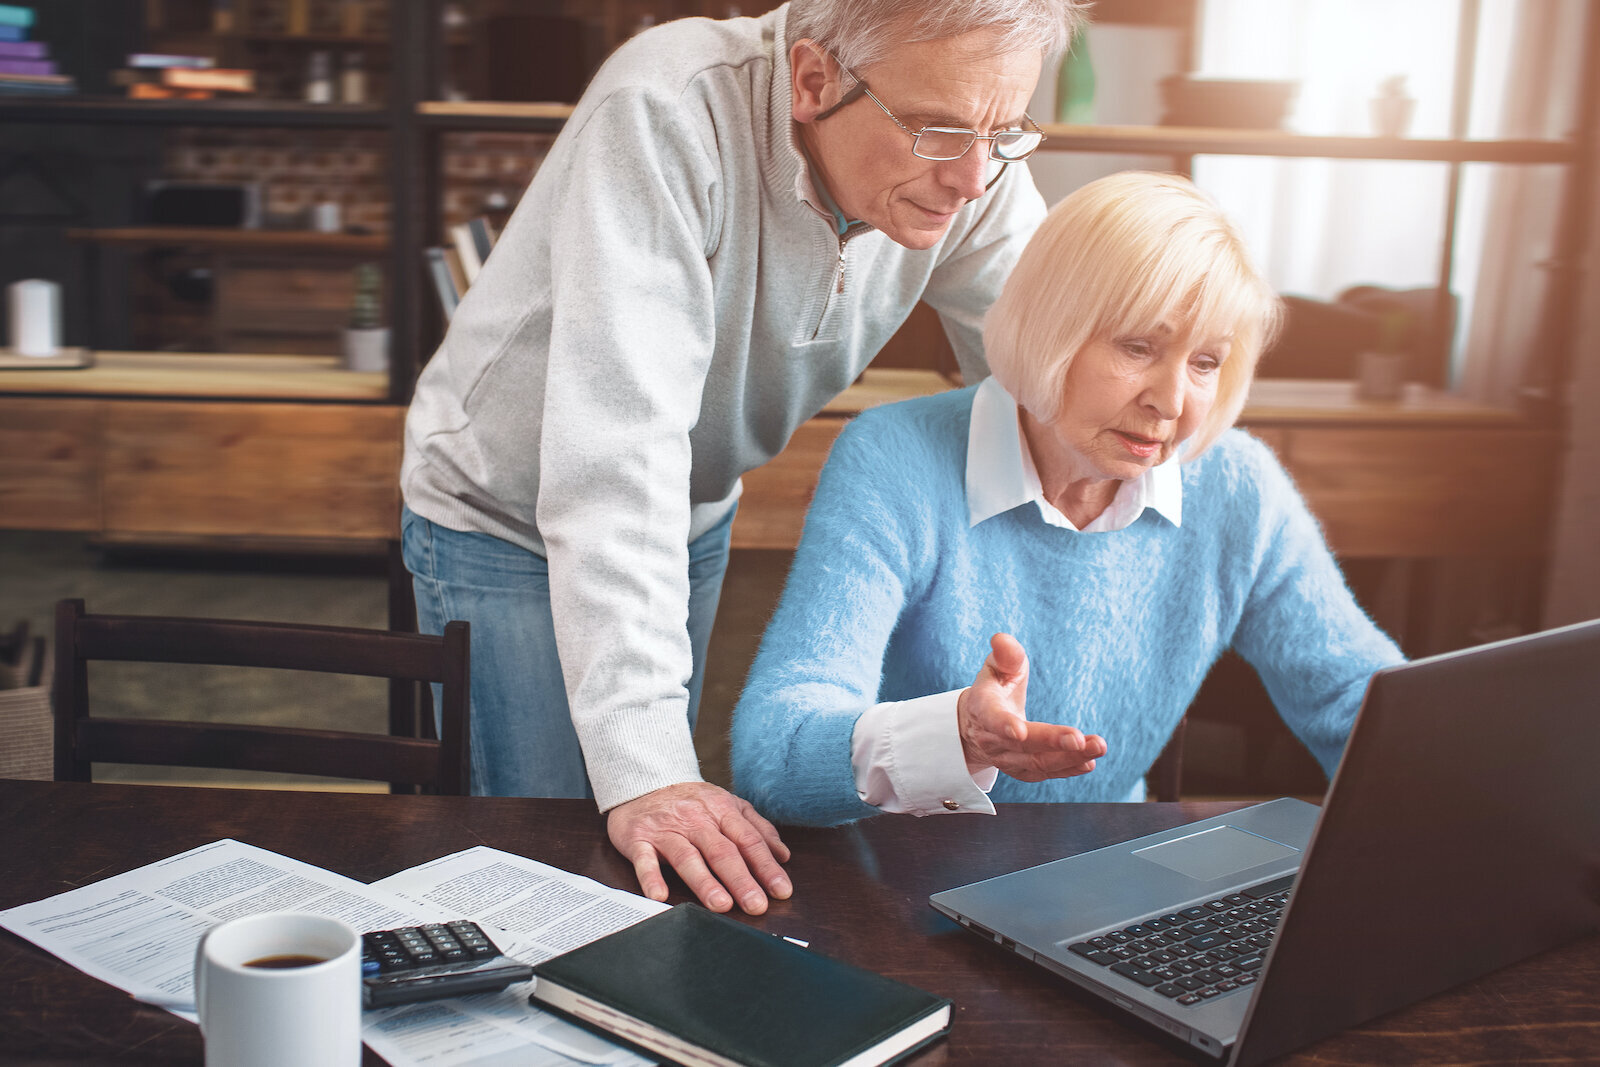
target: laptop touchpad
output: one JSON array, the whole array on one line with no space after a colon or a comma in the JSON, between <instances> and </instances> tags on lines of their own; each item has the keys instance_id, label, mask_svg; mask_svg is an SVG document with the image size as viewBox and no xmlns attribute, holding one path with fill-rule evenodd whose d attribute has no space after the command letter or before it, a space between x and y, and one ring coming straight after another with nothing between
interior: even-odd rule
<instances>
[{"instance_id":1,"label":"laptop touchpad","mask_svg":"<svg viewBox=\"0 0 1600 1067\"><path fill-rule=\"evenodd\" d=\"M1298 855L1299 850L1232 826L1224 825L1173 840L1134 850L1132 854L1197 880L1210 881L1264 864Z\"/></svg>"}]
</instances>

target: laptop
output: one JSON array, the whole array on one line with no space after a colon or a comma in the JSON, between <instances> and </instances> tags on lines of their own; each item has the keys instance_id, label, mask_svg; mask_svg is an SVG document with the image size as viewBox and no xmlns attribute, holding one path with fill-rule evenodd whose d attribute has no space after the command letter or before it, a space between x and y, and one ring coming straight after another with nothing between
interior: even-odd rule
<instances>
[{"instance_id":1,"label":"laptop","mask_svg":"<svg viewBox=\"0 0 1600 1067\"><path fill-rule=\"evenodd\" d=\"M1394 666L1375 673L1342 760L1322 808L1289 797L935 894L931 905L960 923L1229 1065L1258 1063L1600 928L1600 619Z\"/></svg>"}]
</instances>

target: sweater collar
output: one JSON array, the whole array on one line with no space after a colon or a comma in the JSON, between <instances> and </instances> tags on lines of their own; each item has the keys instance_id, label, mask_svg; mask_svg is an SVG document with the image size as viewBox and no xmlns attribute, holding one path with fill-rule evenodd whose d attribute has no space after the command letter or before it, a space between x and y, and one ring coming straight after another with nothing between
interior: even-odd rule
<instances>
[{"instance_id":1,"label":"sweater collar","mask_svg":"<svg viewBox=\"0 0 1600 1067\"><path fill-rule=\"evenodd\" d=\"M1035 503L1045 523L1077 532L1072 522L1044 498L1042 486L1020 426L1017 403L993 377L985 379L973 392L966 469L966 488L970 526L1029 503ZM1177 526L1182 526L1182 479L1177 456L1120 485L1111 505L1080 532L1089 533L1108 532L1129 527L1148 508Z\"/></svg>"},{"instance_id":2,"label":"sweater collar","mask_svg":"<svg viewBox=\"0 0 1600 1067\"><path fill-rule=\"evenodd\" d=\"M801 148L798 130L792 116L792 76L788 53L790 45L787 33L788 3L769 13L771 38L771 77L768 90L766 135L768 143L763 166L770 185L774 190L793 190L797 198L808 203L805 193L811 190L808 164Z\"/></svg>"}]
</instances>

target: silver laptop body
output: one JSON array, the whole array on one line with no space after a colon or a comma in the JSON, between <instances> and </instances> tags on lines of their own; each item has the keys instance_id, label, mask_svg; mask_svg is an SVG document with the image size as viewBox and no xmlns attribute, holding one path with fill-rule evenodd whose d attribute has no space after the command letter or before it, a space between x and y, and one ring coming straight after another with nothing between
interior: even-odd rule
<instances>
[{"instance_id":1,"label":"silver laptop body","mask_svg":"<svg viewBox=\"0 0 1600 1067\"><path fill-rule=\"evenodd\" d=\"M1600 630L1599 620L1406 663L1376 673L1323 808L1286 798L932 895L933 906L975 932L1049 969L1218 1059L1252 1065L1600 928ZM1246 901L1259 885L1280 889L1292 877L1293 886L1256 980L1187 1005L1086 958L1084 944L1155 917L1181 917L1187 911Z\"/></svg>"}]
</instances>

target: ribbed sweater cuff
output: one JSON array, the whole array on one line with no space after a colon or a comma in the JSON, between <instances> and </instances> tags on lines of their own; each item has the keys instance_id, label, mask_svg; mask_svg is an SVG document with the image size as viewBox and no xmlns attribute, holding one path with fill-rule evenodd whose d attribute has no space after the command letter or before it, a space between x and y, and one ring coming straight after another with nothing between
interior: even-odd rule
<instances>
[{"instance_id":1,"label":"ribbed sweater cuff","mask_svg":"<svg viewBox=\"0 0 1600 1067\"><path fill-rule=\"evenodd\" d=\"M664 702L645 706L620 709L588 721L575 724L597 804L601 812L664 787L685 782L703 781L682 702Z\"/></svg>"}]
</instances>

